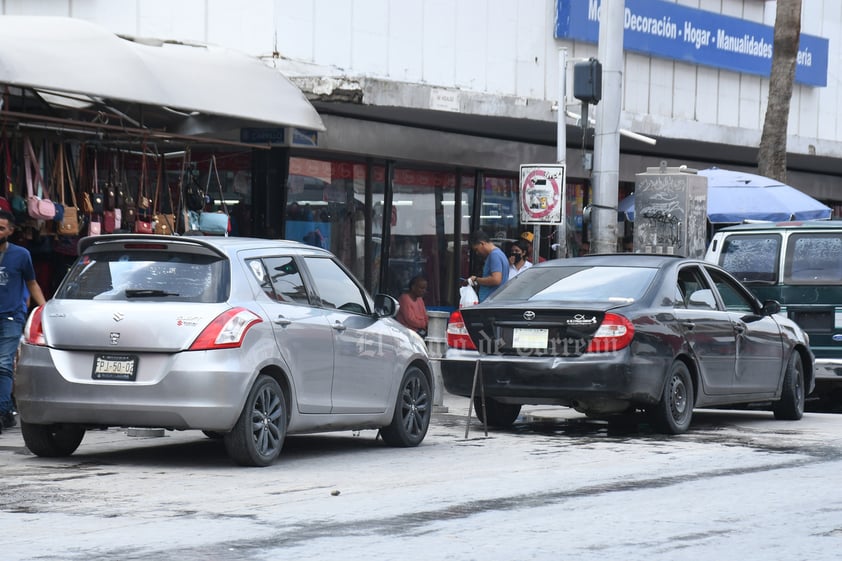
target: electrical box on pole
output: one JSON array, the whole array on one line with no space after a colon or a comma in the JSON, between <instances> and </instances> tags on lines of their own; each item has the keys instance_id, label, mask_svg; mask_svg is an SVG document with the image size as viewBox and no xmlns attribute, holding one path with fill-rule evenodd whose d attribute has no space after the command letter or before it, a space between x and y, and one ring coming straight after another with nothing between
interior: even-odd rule
<instances>
[{"instance_id":1,"label":"electrical box on pole","mask_svg":"<svg viewBox=\"0 0 842 561\"><path fill-rule=\"evenodd\" d=\"M635 226L634 247L636 252L680 255L700 259L704 257L706 245L708 178L685 166L668 167L665 161L658 167L648 167L645 173L636 174L635 201Z\"/></svg>"},{"instance_id":2,"label":"electrical box on pole","mask_svg":"<svg viewBox=\"0 0 842 561\"><path fill-rule=\"evenodd\" d=\"M602 88L602 65L597 59L593 58L583 62L579 62L574 65L574 75L573 94L575 98L583 102L596 105L601 100Z\"/></svg>"}]
</instances>

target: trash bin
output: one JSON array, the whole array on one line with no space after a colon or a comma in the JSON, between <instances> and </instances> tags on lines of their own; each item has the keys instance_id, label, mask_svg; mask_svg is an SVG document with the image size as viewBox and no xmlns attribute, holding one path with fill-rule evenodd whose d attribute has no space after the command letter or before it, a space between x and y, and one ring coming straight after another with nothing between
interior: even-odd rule
<instances>
[{"instance_id":1,"label":"trash bin","mask_svg":"<svg viewBox=\"0 0 842 561\"><path fill-rule=\"evenodd\" d=\"M425 340L433 371L434 395L433 407L439 407L443 406L443 396L444 390L441 372L440 360L443 356L447 348L446 330L450 312L431 310L428 313L428 330L426 340Z\"/></svg>"}]
</instances>

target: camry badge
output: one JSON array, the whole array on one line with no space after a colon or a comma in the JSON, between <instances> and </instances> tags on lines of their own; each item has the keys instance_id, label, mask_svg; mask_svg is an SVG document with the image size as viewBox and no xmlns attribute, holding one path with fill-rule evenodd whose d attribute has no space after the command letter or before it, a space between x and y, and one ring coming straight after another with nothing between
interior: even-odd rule
<instances>
[{"instance_id":1,"label":"camry badge","mask_svg":"<svg viewBox=\"0 0 842 561\"><path fill-rule=\"evenodd\" d=\"M534 320L536 316L535 312L533 311L525 311L523 314L523 318L528 321Z\"/></svg>"},{"instance_id":2,"label":"camry badge","mask_svg":"<svg viewBox=\"0 0 842 561\"><path fill-rule=\"evenodd\" d=\"M120 312L116 312L112 315L112 319L116 322L118 322L122 320L125 316Z\"/></svg>"},{"instance_id":3,"label":"camry badge","mask_svg":"<svg viewBox=\"0 0 842 561\"><path fill-rule=\"evenodd\" d=\"M110 332L110 341L112 345L117 345L119 342L120 337L120 333L116 332Z\"/></svg>"}]
</instances>

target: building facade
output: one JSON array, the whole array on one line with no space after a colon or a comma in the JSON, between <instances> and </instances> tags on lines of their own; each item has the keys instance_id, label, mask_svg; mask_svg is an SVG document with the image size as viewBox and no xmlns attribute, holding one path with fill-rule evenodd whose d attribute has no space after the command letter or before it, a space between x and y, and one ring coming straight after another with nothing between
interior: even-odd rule
<instances>
[{"instance_id":1,"label":"building facade","mask_svg":"<svg viewBox=\"0 0 842 561\"><path fill-rule=\"evenodd\" d=\"M572 94L573 63L599 55L595 37L601 5L600 0L325 0L225 2L221 0L187 0L182 2L65 0L40 3L3 0L2 14L51 15L86 19L119 34L218 44L257 56L293 81L317 108L327 130L322 132L249 126L230 132L233 140L273 145L271 150L232 150L228 158L219 156L226 198L240 202L239 233L297 239L332 249L371 290L399 294L415 274L429 278L428 307L452 307L457 303L459 281L476 267L466 243L469 231L482 227L503 245L527 228L520 223L520 165L556 162L560 72L566 72L565 113L567 178L564 228L537 227L539 249L546 255L561 229L570 255L578 253L589 241L582 214L590 199L592 133L581 129L582 108ZM768 94L768 54L777 3L765 0L625 0L622 91L602 91L602 102L620 104L620 128L654 139L653 145L632 136L620 137L619 199L633 190L635 175L666 160L669 164L754 171ZM842 122L838 110L842 81L834 69L841 48L842 4L835 0L811 0L803 5L800 68L791 103L788 145L788 183L838 209L842 203ZM566 48L568 64L560 71L559 48Z\"/></svg>"}]
</instances>

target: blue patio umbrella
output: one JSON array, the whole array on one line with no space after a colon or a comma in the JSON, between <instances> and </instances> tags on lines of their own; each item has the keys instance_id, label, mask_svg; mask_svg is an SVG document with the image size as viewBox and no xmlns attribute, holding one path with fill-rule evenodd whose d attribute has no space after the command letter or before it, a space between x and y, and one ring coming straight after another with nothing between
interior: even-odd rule
<instances>
[{"instance_id":1,"label":"blue patio umbrella","mask_svg":"<svg viewBox=\"0 0 842 561\"><path fill-rule=\"evenodd\" d=\"M708 177L708 219L712 224L738 223L748 220L755 220L779 222L793 220L801 221L829 219L832 213L832 209L813 198L790 186L770 178L750 173L714 168L700 170L698 174ZM634 221L634 198L633 193L619 202L618 209L621 219Z\"/></svg>"}]
</instances>

